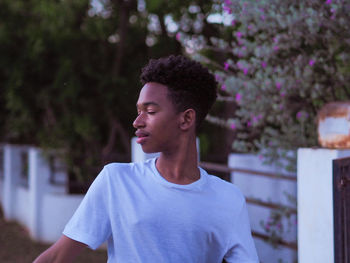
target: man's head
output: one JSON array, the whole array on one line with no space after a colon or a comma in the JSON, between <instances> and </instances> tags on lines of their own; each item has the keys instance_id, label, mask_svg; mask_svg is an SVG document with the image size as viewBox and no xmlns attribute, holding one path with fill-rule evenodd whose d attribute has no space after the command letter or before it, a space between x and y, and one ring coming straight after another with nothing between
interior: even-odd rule
<instances>
[{"instance_id":1,"label":"man's head","mask_svg":"<svg viewBox=\"0 0 350 263\"><path fill-rule=\"evenodd\" d=\"M176 56L172 55L168 57L157 59L153 59L142 69L141 80L142 84L153 82L162 84L168 87L169 92L168 95L178 113L189 109L193 109L196 113L196 130L197 130L215 101L217 96L216 89L217 83L214 76L204 67L199 63L182 56Z\"/></svg>"}]
</instances>

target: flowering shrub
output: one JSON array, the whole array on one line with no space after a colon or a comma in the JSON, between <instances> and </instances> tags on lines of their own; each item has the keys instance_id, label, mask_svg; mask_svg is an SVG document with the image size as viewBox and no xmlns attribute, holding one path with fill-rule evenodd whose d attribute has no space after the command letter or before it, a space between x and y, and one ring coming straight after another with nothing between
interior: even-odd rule
<instances>
[{"instance_id":1,"label":"flowering shrub","mask_svg":"<svg viewBox=\"0 0 350 263\"><path fill-rule=\"evenodd\" d=\"M294 160L295 154L287 154L299 147L311 147L317 145L317 137L316 118L318 110L327 102L349 99L350 95L350 18L350 6L346 1L338 0L321 1L317 0L281 1L276 0L262 1L253 1L243 0L237 1L225 0L221 6L223 15L231 17L231 24L221 24L221 37L212 37L207 41L199 36L182 34L183 44L192 44L192 50L199 59L213 67L221 87L219 101L233 101L238 107L230 119L225 119L215 116L209 116L208 120L231 129L237 134L232 148L237 151L248 152L260 150L267 161L283 157ZM193 43L198 43L199 49L193 49ZM290 170L294 166L288 166Z\"/></svg>"}]
</instances>

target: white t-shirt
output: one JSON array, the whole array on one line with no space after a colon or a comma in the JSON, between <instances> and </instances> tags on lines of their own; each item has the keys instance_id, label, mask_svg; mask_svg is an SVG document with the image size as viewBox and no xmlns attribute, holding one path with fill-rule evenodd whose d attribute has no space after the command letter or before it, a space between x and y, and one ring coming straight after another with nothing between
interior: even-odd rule
<instances>
[{"instance_id":1,"label":"white t-shirt","mask_svg":"<svg viewBox=\"0 0 350 263\"><path fill-rule=\"evenodd\" d=\"M258 259L251 232L244 197L236 186L217 177L209 175L200 167L200 179L190 184L180 185L166 181L160 174L155 165L156 159L150 159L143 163L113 163L105 166L92 184L83 200L73 216L64 229L63 234L70 238L86 244L94 250L106 240L108 241L108 262L167 263L221 263L224 257L227 262L246 263L257 263Z\"/></svg>"}]
</instances>

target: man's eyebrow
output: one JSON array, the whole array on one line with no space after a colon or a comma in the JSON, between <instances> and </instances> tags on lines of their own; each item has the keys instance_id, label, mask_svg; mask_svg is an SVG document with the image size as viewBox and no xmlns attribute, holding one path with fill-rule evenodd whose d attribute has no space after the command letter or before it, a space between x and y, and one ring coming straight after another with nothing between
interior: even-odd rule
<instances>
[{"instance_id":1,"label":"man's eyebrow","mask_svg":"<svg viewBox=\"0 0 350 263\"><path fill-rule=\"evenodd\" d=\"M145 102L140 104L136 103L136 107L138 108L142 106L146 107L149 106L159 106L159 104L155 102L149 101L151 102Z\"/></svg>"}]
</instances>

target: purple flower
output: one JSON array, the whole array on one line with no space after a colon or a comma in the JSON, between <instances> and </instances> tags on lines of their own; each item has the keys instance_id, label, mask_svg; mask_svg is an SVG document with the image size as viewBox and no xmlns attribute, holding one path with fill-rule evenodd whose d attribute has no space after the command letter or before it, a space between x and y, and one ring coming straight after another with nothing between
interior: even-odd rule
<instances>
[{"instance_id":1,"label":"purple flower","mask_svg":"<svg viewBox=\"0 0 350 263\"><path fill-rule=\"evenodd\" d=\"M226 72L229 68L229 63L225 62L224 65L224 69Z\"/></svg>"},{"instance_id":2,"label":"purple flower","mask_svg":"<svg viewBox=\"0 0 350 263\"><path fill-rule=\"evenodd\" d=\"M279 50L279 46L274 46L273 49L274 51L278 51Z\"/></svg>"},{"instance_id":3,"label":"purple flower","mask_svg":"<svg viewBox=\"0 0 350 263\"><path fill-rule=\"evenodd\" d=\"M235 26L236 21L234 19L231 21L231 25L234 26Z\"/></svg>"},{"instance_id":4,"label":"purple flower","mask_svg":"<svg viewBox=\"0 0 350 263\"><path fill-rule=\"evenodd\" d=\"M297 119L300 120L301 118L306 119L309 115L310 114L306 114L308 113L303 111L298 111L296 117L297 115Z\"/></svg>"},{"instance_id":5,"label":"purple flower","mask_svg":"<svg viewBox=\"0 0 350 263\"><path fill-rule=\"evenodd\" d=\"M252 126L252 122L250 121L248 121L247 124L248 127L251 127Z\"/></svg>"},{"instance_id":6,"label":"purple flower","mask_svg":"<svg viewBox=\"0 0 350 263\"><path fill-rule=\"evenodd\" d=\"M181 40L181 34L178 32L176 35L176 40L179 41Z\"/></svg>"},{"instance_id":7,"label":"purple flower","mask_svg":"<svg viewBox=\"0 0 350 263\"><path fill-rule=\"evenodd\" d=\"M326 0L325 4L326 3L327 4L331 4L332 2L332 0Z\"/></svg>"},{"instance_id":8,"label":"purple flower","mask_svg":"<svg viewBox=\"0 0 350 263\"><path fill-rule=\"evenodd\" d=\"M215 77L216 81L221 82L222 81L222 77L220 75L216 74L215 73Z\"/></svg>"},{"instance_id":9,"label":"purple flower","mask_svg":"<svg viewBox=\"0 0 350 263\"><path fill-rule=\"evenodd\" d=\"M285 92L281 92L280 95L282 97L283 97L287 94Z\"/></svg>"},{"instance_id":10,"label":"purple flower","mask_svg":"<svg viewBox=\"0 0 350 263\"><path fill-rule=\"evenodd\" d=\"M309 65L312 66L314 65L315 61L312 59L309 60Z\"/></svg>"},{"instance_id":11,"label":"purple flower","mask_svg":"<svg viewBox=\"0 0 350 263\"><path fill-rule=\"evenodd\" d=\"M277 82L276 81L276 86L277 90L280 90L281 88L281 83Z\"/></svg>"},{"instance_id":12,"label":"purple flower","mask_svg":"<svg viewBox=\"0 0 350 263\"><path fill-rule=\"evenodd\" d=\"M236 31L236 36L237 38L241 38L243 34L239 31L237 33Z\"/></svg>"},{"instance_id":13,"label":"purple flower","mask_svg":"<svg viewBox=\"0 0 350 263\"><path fill-rule=\"evenodd\" d=\"M244 75L247 75L248 73L248 68L243 68Z\"/></svg>"},{"instance_id":14,"label":"purple flower","mask_svg":"<svg viewBox=\"0 0 350 263\"><path fill-rule=\"evenodd\" d=\"M251 26L250 24L248 27L249 30L252 30L253 28L252 24Z\"/></svg>"},{"instance_id":15,"label":"purple flower","mask_svg":"<svg viewBox=\"0 0 350 263\"><path fill-rule=\"evenodd\" d=\"M237 93L235 97L236 102L239 103L241 101L241 97L242 98L240 93Z\"/></svg>"},{"instance_id":16,"label":"purple flower","mask_svg":"<svg viewBox=\"0 0 350 263\"><path fill-rule=\"evenodd\" d=\"M231 5L232 4L231 0L225 0L225 4L227 5Z\"/></svg>"},{"instance_id":17,"label":"purple flower","mask_svg":"<svg viewBox=\"0 0 350 263\"><path fill-rule=\"evenodd\" d=\"M221 87L222 90L226 90L226 85L224 83Z\"/></svg>"},{"instance_id":18,"label":"purple flower","mask_svg":"<svg viewBox=\"0 0 350 263\"><path fill-rule=\"evenodd\" d=\"M260 17L262 21L265 21L266 18L265 15L261 15Z\"/></svg>"},{"instance_id":19,"label":"purple flower","mask_svg":"<svg viewBox=\"0 0 350 263\"><path fill-rule=\"evenodd\" d=\"M263 68L266 68L267 64L264 60L263 62L262 60L261 65Z\"/></svg>"},{"instance_id":20,"label":"purple flower","mask_svg":"<svg viewBox=\"0 0 350 263\"><path fill-rule=\"evenodd\" d=\"M234 130L236 129L236 126L233 122L230 126L231 129Z\"/></svg>"},{"instance_id":21,"label":"purple flower","mask_svg":"<svg viewBox=\"0 0 350 263\"><path fill-rule=\"evenodd\" d=\"M224 10L225 11L229 14L233 13L232 12L231 8L230 7L225 5L223 8Z\"/></svg>"}]
</instances>

